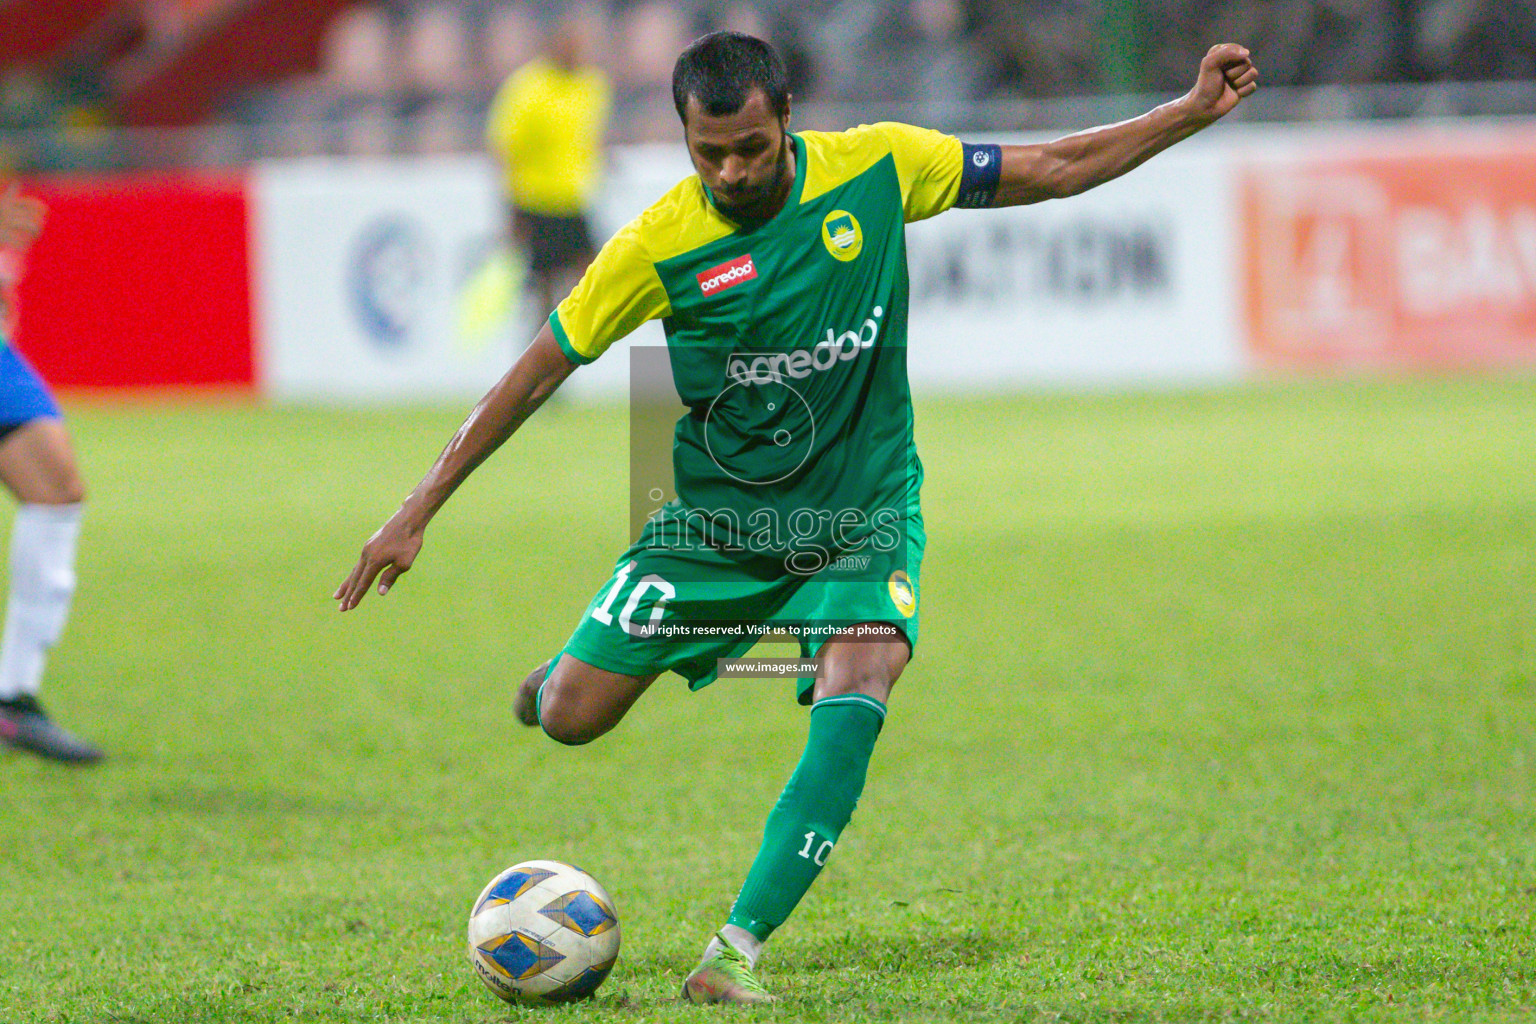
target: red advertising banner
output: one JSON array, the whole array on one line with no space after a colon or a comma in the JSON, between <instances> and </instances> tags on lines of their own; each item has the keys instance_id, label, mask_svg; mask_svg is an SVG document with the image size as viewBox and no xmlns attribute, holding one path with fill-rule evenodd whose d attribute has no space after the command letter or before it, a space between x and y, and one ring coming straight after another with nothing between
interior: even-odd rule
<instances>
[{"instance_id":1,"label":"red advertising banner","mask_svg":"<svg viewBox=\"0 0 1536 1024\"><path fill-rule=\"evenodd\" d=\"M52 385L68 387L250 386L254 378L246 190L242 176L156 175L55 179L25 184L24 190L43 199L50 206L43 233L30 250L19 290L16 344Z\"/></svg>"},{"instance_id":2,"label":"red advertising banner","mask_svg":"<svg viewBox=\"0 0 1536 1024\"><path fill-rule=\"evenodd\" d=\"M1390 151L1343 157L1293 158L1250 163L1242 172L1246 305L1250 349L1261 365L1301 369L1330 367L1445 368L1536 364L1536 136L1528 132L1495 140L1429 136L1392 144Z\"/></svg>"}]
</instances>

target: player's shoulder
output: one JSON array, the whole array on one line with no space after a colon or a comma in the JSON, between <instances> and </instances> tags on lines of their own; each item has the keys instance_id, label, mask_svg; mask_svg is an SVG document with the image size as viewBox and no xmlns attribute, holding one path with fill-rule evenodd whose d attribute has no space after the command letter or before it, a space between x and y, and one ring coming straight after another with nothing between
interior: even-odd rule
<instances>
[{"instance_id":1,"label":"player's shoulder","mask_svg":"<svg viewBox=\"0 0 1536 1024\"><path fill-rule=\"evenodd\" d=\"M878 157L913 145L926 144L951 137L935 130L898 122L887 121L860 125L842 131L804 131L799 133L806 142L809 155L845 156L869 154Z\"/></svg>"},{"instance_id":2,"label":"player's shoulder","mask_svg":"<svg viewBox=\"0 0 1536 1024\"><path fill-rule=\"evenodd\" d=\"M873 125L860 125L854 128L836 131L805 130L797 133L805 143L807 155L812 162L842 159L864 155L877 158L890 150L884 135Z\"/></svg>"},{"instance_id":3,"label":"player's shoulder","mask_svg":"<svg viewBox=\"0 0 1536 1024\"><path fill-rule=\"evenodd\" d=\"M694 174L675 185L616 233L612 243L630 250L631 255L655 264L702 247L734 231L734 225L719 214L709 202L700 179Z\"/></svg>"},{"instance_id":4,"label":"player's shoulder","mask_svg":"<svg viewBox=\"0 0 1536 1024\"><path fill-rule=\"evenodd\" d=\"M586 65L576 72L575 79L581 86L589 91L605 94L611 93L611 82L606 72L600 67L596 65Z\"/></svg>"},{"instance_id":5,"label":"player's shoulder","mask_svg":"<svg viewBox=\"0 0 1536 1024\"><path fill-rule=\"evenodd\" d=\"M510 80L522 83L526 83L544 80L553 76L557 69L553 62L542 56L534 56L516 68L510 76Z\"/></svg>"},{"instance_id":6,"label":"player's shoulder","mask_svg":"<svg viewBox=\"0 0 1536 1024\"><path fill-rule=\"evenodd\" d=\"M507 78L499 91L505 95L514 96L525 101L558 87L559 77L559 69L545 57L535 56L516 68Z\"/></svg>"},{"instance_id":7,"label":"player's shoulder","mask_svg":"<svg viewBox=\"0 0 1536 1024\"><path fill-rule=\"evenodd\" d=\"M529 103L531 95L537 91L542 78L541 62L539 58L535 58L512 71L497 88L491 103L491 115L493 119L499 113L503 113L512 105Z\"/></svg>"},{"instance_id":8,"label":"player's shoulder","mask_svg":"<svg viewBox=\"0 0 1536 1024\"><path fill-rule=\"evenodd\" d=\"M805 131L798 133L805 142L808 162L807 198L857 176L888 157L904 165L953 137L931 130L897 122L875 122L840 131Z\"/></svg>"}]
</instances>

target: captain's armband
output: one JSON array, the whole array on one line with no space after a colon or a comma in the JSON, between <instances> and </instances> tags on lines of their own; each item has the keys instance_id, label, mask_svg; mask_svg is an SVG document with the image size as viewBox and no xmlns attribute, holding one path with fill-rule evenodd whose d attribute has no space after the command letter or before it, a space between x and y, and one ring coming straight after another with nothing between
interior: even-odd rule
<instances>
[{"instance_id":1,"label":"captain's armband","mask_svg":"<svg viewBox=\"0 0 1536 1024\"><path fill-rule=\"evenodd\" d=\"M991 205L999 187L1002 161L1001 145L992 144L975 145L962 143L963 165L958 194L954 206L961 208L985 208Z\"/></svg>"}]
</instances>

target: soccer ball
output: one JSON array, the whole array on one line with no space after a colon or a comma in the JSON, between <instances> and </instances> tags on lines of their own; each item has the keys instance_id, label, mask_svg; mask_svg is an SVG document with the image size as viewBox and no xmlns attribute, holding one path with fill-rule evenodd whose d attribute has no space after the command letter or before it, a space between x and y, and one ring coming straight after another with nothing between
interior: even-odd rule
<instances>
[{"instance_id":1,"label":"soccer ball","mask_svg":"<svg viewBox=\"0 0 1536 1024\"><path fill-rule=\"evenodd\" d=\"M479 979L499 997L508 1001L539 1003L573 1001L591 996L615 966L620 944L620 929L613 901L597 881L579 868L550 860L531 860L514 865L494 877L476 899L468 921L469 957Z\"/></svg>"}]
</instances>

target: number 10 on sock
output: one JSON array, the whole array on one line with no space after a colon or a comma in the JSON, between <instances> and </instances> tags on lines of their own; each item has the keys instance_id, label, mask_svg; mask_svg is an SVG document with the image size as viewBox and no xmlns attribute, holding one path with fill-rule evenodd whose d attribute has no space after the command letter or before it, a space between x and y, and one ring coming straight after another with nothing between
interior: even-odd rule
<instances>
[{"instance_id":1,"label":"number 10 on sock","mask_svg":"<svg viewBox=\"0 0 1536 1024\"><path fill-rule=\"evenodd\" d=\"M798 855L802 858L812 860L815 865L819 867L824 866L827 858L834 847L834 842L830 840L823 840L819 847L815 847L815 842L818 837L814 831L808 831L805 835L805 845ZM814 856L812 852L814 846L815 848Z\"/></svg>"}]
</instances>

